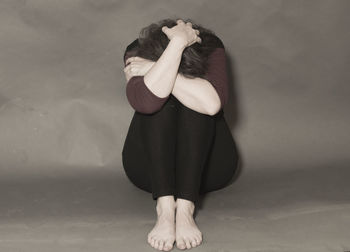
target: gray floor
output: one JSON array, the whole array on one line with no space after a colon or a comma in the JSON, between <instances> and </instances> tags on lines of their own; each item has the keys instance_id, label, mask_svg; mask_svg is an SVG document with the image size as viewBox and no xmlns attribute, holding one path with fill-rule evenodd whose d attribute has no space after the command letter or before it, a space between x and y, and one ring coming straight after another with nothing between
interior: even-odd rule
<instances>
[{"instance_id":1,"label":"gray floor","mask_svg":"<svg viewBox=\"0 0 350 252\"><path fill-rule=\"evenodd\" d=\"M243 170L237 180L225 189L209 193L200 200L196 214L197 223L203 233L204 240L202 245L192 250L205 251L331 251L343 251L350 250L350 189L349 179L350 171L344 164L325 164L324 166L283 172L271 169L266 174L263 167L247 172ZM123 173L101 173L97 171L71 175L53 176L44 175L36 179L2 178L0 191L1 199L0 251L138 251L156 251L145 242L147 234L154 224L156 215L154 210L155 202L151 200L150 194L137 188L129 182Z\"/></svg>"}]
</instances>

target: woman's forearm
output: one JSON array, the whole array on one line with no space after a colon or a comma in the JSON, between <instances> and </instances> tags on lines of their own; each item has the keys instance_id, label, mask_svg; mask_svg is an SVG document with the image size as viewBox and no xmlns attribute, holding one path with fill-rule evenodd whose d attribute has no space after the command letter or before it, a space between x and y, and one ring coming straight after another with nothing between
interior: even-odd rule
<instances>
[{"instance_id":1,"label":"woman's forearm","mask_svg":"<svg viewBox=\"0 0 350 252\"><path fill-rule=\"evenodd\" d=\"M153 65L150 69L144 76L144 81L146 86L157 96L162 98L166 97L170 94L173 89L181 59L183 51L186 46L180 41L175 39L170 40L167 47L157 61Z\"/></svg>"},{"instance_id":2,"label":"woman's forearm","mask_svg":"<svg viewBox=\"0 0 350 252\"><path fill-rule=\"evenodd\" d=\"M216 91L209 81L205 79L197 77L193 79L187 78L181 74L177 74L175 83L173 88L172 93L179 101L187 107L200 113L211 115L215 114L219 111L220 107L220 99Z\"/></svg>"}]
</instances>

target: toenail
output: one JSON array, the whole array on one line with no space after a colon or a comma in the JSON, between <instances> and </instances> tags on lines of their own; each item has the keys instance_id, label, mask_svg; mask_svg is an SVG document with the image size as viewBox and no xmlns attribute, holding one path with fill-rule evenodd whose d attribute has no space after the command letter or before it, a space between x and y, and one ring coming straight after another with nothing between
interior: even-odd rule
<instances>
[{"instance_id":1,"label":"toenail","mask_svg":"<svg viewBox=\"0 0 350 252\"><path fill-rule=\"evenodd\" d=\"M183 243L179 243L177 244L179 248L183 249L185 246L185 244Z\"/></svg>"}]
</instances>

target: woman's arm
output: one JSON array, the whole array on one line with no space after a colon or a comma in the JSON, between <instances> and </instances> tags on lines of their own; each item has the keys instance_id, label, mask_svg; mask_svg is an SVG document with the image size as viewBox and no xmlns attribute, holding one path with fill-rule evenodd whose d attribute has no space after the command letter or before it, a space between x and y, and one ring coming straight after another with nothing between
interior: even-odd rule
<instances>
[{"instance_id":1,"label":"woman's arm","mask_svg":"<svg viewBox=\"0 0 350 252\"><path fill-rule=\"evenodd\" d=\"M139 75L137 76L133 76L128 82L126 91L129 102L135 110L144 113L153 113L159 110L167 99L173 89L183 51L187 46L181 41L175 38L170 40L167 47L159 58L144 76ZM125 66L136 59L134 57L130 57L125 60Z\"/></svg>"},{"instance_id":2,"label":"woman's arm","mask_svg":"<svg viewBox=\"0 0 350 252\"><path fill-rule=\"evenodd\" d=\"M158 96L162 98L169 96L173 88L177 74L178 70L180 64L183 51L185 49L186 45L178 40L172 39L160 57L147 73L144 76L144 80L147 87L154 93Z\"/></svg>"},{"instance_id":3,"label":"woman's arm","mask_svg":"<svg viewBox=\"0 0 350 252\"><path fill-rule=\"evenodd\" d=\"M188 78L182 75L183 74L178 74L176 79L172 93L182 104L191 109L203 114L213 115L216 114L220 105L220 100L218 95L211 83L205 79L197 77L193 79Z\"/></svg>"},{"instance_id":4,"label":"woman's arm","mask_svg":"<svg viewBox=\"0 0 350 252\"><path fill-rule=\"evenodd\" d=\"M191 79L179 74L178 75L175 82L172 93L178 100L186 106L200 113L211 115L214 115L222 109L227 102L228 98L228 81L226 60L226 56L224 47L218 47L209 55L208 62L208 70L204 78L198 78Z\"/></svg>"}]
</instances>

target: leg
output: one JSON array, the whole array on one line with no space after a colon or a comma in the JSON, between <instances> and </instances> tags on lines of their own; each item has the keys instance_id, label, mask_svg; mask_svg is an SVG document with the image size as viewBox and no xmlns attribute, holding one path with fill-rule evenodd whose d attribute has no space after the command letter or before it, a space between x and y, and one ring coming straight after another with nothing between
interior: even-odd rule
<instances>
[{"instance_id":1,"label":"leg","mask_svg":"<svg viewBox=\"0 0 350 252\"><path fill-rule=\"evenodd\" d=\"M203 168L207 160L210 149L214 138L215 130L215 117L197 112L185 106L179 102L178 121L178 127L176 153L176 198L182 198L194 202L197 200L200 188Z\"/></svg>"},{"instance_id":2,"label":"leg","mask_svg":"<svg viewBox=\"0 0 350 252\"><path fill-rule=\"evenodd\" d=\"M151 114L141 114L140 125L140 139L144 148L145 153L149 159L148 173L152 189L152 197L155 201L159 196L174 195L175 193L175 156L177 108L174 103L173 97L171 96L164 105L161 110Z\"/></svg>"},{"instance_id":3,"label":"leg","mask_svg":"<svg viewBox=\"0 0 350 252\"><path fill-rule=\"evenodd\" d=\"M124 171L128 178L134 185L142 190L152 193L152 187L151 182L149 176L148 168L150 165L149 157L146 154L144 148L140 139L141 138L140 131L140 122L142 118L140 114L135 112L131 121L126 138L124 144L122 152L122 160Z\"/></svg>"},{"instance_id":4,"label":"leg","mask_svg":"<svg viewBox=\"0 0 350 252\"><path fill-rule=\"evenodd\" d=\"M148 243L154 248L167 251L172 249L175 238L175 203L173 195L175 194L175 159L176 129L176 119L177 108L174 103L172 96L170 96L169 100L165 103L161 110L152 114L135 113L135 121L133 126L135 129L131 135L134 141L133 150L138 150L138 152L128 156L132 152L126 148L125 157L128 157L124 163L132 165L134 172L130 172L130 166L128 172L138 186L152 193L152 198L157 201L156 210L158 218L156 224L147 236Z\"/></svg>"},{"instance_id":5,"label":"leg","mask_svg":"<svg viewBox=\"0 0 350 252\"><path fill-rule=\"evenodd\" d=\"M196 202L199 192L201 182L202 172L214 137L215 129L215 122L214 117L197 112L185 106L179 102L178 119L177 145L176 150L176 199L176 244L179 249L189 248L198 246L202 241L202 234L195 222L193 217L194 209L194 202Z\"/></svg>"},{"instance_id":6,"label":"leg","mask_svg":"<svg viewBox=\"0 0 350 252\"><path fill-rule=\"evenodd\" d=\"M207 161L203 171L200 192L200 194L205 194L205 193L221 189L227 186L233 177L238 167L238 153L234 139L230 130L227 124L223 115L216 118L216 129L215 136L211 150Z\"/></svg>"}]
</instances>

